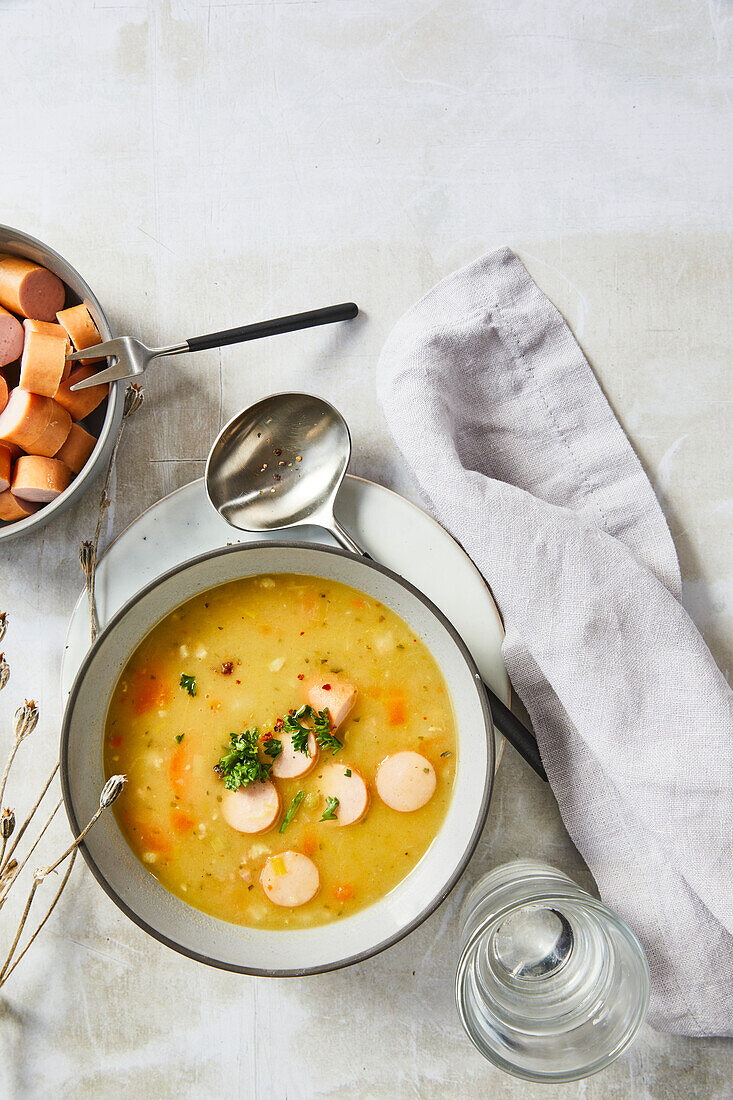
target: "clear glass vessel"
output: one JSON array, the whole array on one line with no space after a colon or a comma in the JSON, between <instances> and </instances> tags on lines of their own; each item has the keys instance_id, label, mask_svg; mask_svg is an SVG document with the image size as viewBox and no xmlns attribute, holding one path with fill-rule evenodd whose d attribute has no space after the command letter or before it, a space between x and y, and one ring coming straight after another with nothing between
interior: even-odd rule
<instances>
[{"instance_id":1,"label":"clear glass vessel","mask_svg":"<svg viewBox=\"0 0 733 1100\"><path fill-rule=\"evenodd\" d=\"M645 1018L649 996L649 968L638 940L623 920L557 869L528 859L503 865L485 875L470 891L463 906L461 950L456 979L456 1003L465 1030L483 1056L510 1074L533 1081L562 1082L585 1078L605 1068L630 1045Z\"/></svg>"}]
</instances>

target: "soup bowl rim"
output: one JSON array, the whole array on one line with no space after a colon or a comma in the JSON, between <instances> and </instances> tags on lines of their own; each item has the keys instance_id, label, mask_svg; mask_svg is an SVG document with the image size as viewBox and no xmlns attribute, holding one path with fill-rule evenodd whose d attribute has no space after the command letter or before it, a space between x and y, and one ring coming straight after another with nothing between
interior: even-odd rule
<instances>
[{"instance_id":1,"label":"soup bowl rim","mask_svg":"<svg viewBox=\"0 0 733 1100\"><path fill-rule=\"evenodd\" d=\"M442 903L452 891L464 872L478 844L487 816L493 788L496 751L490 701L476 664L460 634L445 615L424 593L391 569L371 559L359 557L343 549L316 543L273 540L262 540L255 543L239 543L206 551L172 567L144 586L120 607L101 631L81 662L64 708L60 744L60 777L65 810L73 834L76 839L82 831L75 809L70 777L69 752L74 707L89 668L99 648L116 630L132 609L158 587L177 575L211 559L231 555L244 555L257 550L313 551L318 555L337 556L349 562L358 563L385 576L405 589L424 605L456 646L475 684L479 704L482 712L488 759L481 800L468 841L438 891L421 910L390 935L365 949L324 964L294 967L260 967L234 963L191 949L152 925L124 900L110 883L84 840L77 845L89 869L106 894L130 920L154 939L182 955L217 969L256 976L280 977L303 976L335 971L372 958L400 941L421 925ZM381 898L366 907L375 913L386 898ZM161 622L176 608L192 596L171 607L157 622ZM176 899L194 914L199 911L181 898ZM339 920L328 926L338 939ZM295 936L300 930L292 929L277 934ZM219 585L215 584L200 588L198 595ZM443 821L434 841L445 826ZM134 648L125 656L128 661Z\"/></svg>"}]
</instances>

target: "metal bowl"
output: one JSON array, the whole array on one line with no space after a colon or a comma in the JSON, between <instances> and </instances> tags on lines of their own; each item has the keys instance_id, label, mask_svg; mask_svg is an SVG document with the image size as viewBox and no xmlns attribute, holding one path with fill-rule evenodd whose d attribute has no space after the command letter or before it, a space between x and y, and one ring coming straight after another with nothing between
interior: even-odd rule
<instances>
[{"instance_id":1,"label":"metal bowl","mask_svg":"<svg viewBox=\"0 0 733 1100\"><path fill-rule=\"evenodd\" d=\"M97 444L86 464L67 489L52 502L45 505L26 519L7 524L0 523L0 540L8 540L31 532L47 523L77 501L89 487L108 462L122 416L124 393L123 383L117 382L112 384L107 398L81 424L97 437ZM112 335L109 323L100 303L81 275L59 254L36 238L8 226L0 225L0 252L24 257L47 268L59 277L67 287L65 307L83 302L87 307L99 330L102 340L110 339ZM10 385L18 383L11 364L4 372Z\"/></svg>"}]
</instances>

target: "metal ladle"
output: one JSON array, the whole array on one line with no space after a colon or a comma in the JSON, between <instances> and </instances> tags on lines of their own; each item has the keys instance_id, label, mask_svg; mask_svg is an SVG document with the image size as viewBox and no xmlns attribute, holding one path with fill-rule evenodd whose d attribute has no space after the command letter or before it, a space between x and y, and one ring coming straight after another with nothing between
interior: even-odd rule
<instances>
[{"instance_id":1,"label":"metal ladle","mask_svg":"<svg viewBox=\"0 0 733 1100\"><path fill-rule=\"evenodd\" d=\"M365 550L345 531L334 515L334 503L351 456L351 437L345 420L333 406L319 397L302 393L285 393L268 396L235 416L221 431L209 453L205 474L206 493L214 507L232 527L252 532L272 532L302 525L317 525L330 532L339 544L353 554L369 558ZM547 779L533 735L487 685L495 726L543 779Z\"/></svg>"}]
</instances>

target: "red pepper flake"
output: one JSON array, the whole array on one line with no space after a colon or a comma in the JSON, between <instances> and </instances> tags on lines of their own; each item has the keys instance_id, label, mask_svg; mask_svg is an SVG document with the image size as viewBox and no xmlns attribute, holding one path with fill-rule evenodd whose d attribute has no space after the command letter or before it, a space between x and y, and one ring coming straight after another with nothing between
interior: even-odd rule
<instances>
[{"instance_id":1,"label":"red pepper flake","mask_svg":"<svg viewBox=\"0 0 733 1100\"><path fill-rule=\"evenodd\" d=\"M304 674L298 674L297 677L300 681L304 680Z\"/></svg>"},{"instance_id":2,"label":"red pepper flake","mask_svg":"<svg viewBox=\"0 0 733 1100\"><path fill-rule=\"evenodd\" d=\"M241 680L237 679L236 682L236 684L241 685Z\"/></svg>"},{"instance_id":3,"label":"red pepper flake","mask_svg":"<svg viewBox=\"0 0 733 1100\"><path fill-rule=\"evenodd\" d=\"M304 636L305 631L301 631L300 634L300 636Z\"/></svg>"},{"instance_id":4,"label":"red pepper flake","mask_svg":"<svg viewBox=\"0 0 733 1100\"><path fill-rule=\"evenodd\" d=\"M264 741L268 741L272 739L273 739L273 733L271 732L267 732L262 735L262 740Z\"/></svg>"},{"instance_id":5,"label":"red pepper flake","mask_svg":"<svg viewBox=\"0 0 733 1100\"><path fill-rule=\"evenodd\" d=\"M328 682L327 684L323 684L322 687L323 690L331 690L331 686Z\"/></svg>"},{"instance_id":6,"label":"red pepper flake","mask_svg":"<svg viewBox=\"0 0 733 1100\"><path fill-rule=\"evenodd\" d=\"M232 661L227 661L221 664L221 671L222 675L231 675L233 671L234 666Z\"/></svg>"},{"instance_id":7,"label":"red pepper flake","mask_svg":"<svg viewBox=\"0 0 733 1100\"><path fill-rule=\"evenodd\" d=\"M278 718L275 723L274 727L275 731L279 731L283 729L284 724L282 718Z\"/></svg>"}]
</instances>

